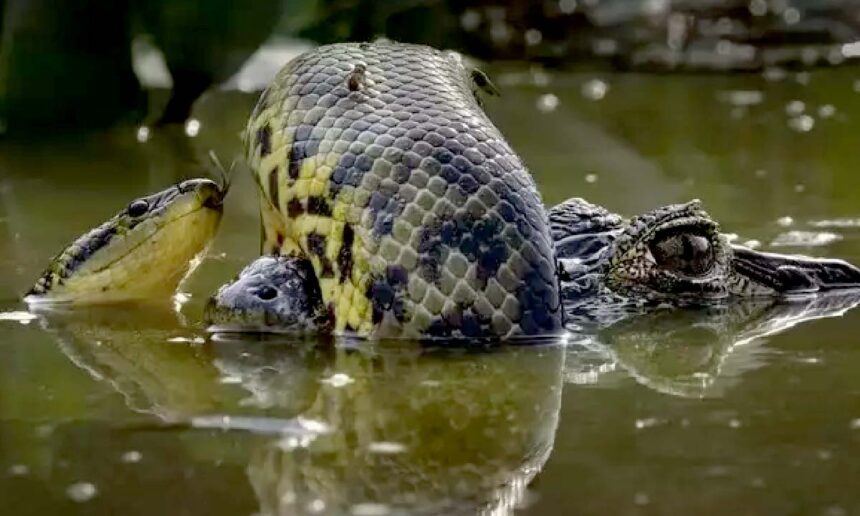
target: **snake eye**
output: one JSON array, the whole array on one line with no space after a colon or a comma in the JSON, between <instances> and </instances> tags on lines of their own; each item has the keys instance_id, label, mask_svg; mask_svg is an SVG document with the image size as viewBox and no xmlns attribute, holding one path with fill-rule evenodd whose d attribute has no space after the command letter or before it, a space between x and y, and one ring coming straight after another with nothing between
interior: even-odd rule
<instances>
[{"instance_id":1,"label":"snake eye","mask_svg":"<svg viewBox=\"0 0 860 516\"><path fill-rule=\"evenodd\" d=\"M659 237L649 244L649 248L658 266L666 270L677 272L693 277L703 276L711 270L714 264L714 253L710 239L702 235L691 233L676 233L663 237Z\"/></svg>"},{"instance_id":2,"label":"snake eye","mask_svg":"<svg viewBox=\"0 0 860 516\"><path fill-rule=\"evenodd\" d=\"M267 286L262 286L256 293L257 297L263 300L269 300L273 299L277 296L277 292L273 287Z\"/></svg>"},{"instance_id":3,"label":"snake eye","mask_svg":"<svg viewBox=\"0 0 860 516\"><path fill-rule=\"evenodd\" d=\"M147 213L150 207L148 201L143 199L139 199L130 203L127 210L128 215L135 218L143 215Z\"/></svg>"}]
</instances>

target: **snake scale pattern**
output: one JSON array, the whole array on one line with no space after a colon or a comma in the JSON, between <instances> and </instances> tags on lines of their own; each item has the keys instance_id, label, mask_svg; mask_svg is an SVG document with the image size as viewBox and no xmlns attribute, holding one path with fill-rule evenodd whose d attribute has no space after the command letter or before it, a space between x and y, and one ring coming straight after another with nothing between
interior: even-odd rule
<instances>
[{"instance_id":1,"label":"snake scale pattern","mask_svg":"<svg viewBox=\"0 0 860 516\"><path fill-rule=\"evenodd\" d=\"M292 60L260 97L244 134L248 157L262 195L263 253L304 256L312 262L325 304L334 321L336 332L364 335L415 337L459 337L532 335L557 332L563 324L557 270L548 219L534 181L518 157L482 109L476 94L483 76L465 65L458 54L416 45L380 42L327 45Z\"/></svg>"}]
</instances>

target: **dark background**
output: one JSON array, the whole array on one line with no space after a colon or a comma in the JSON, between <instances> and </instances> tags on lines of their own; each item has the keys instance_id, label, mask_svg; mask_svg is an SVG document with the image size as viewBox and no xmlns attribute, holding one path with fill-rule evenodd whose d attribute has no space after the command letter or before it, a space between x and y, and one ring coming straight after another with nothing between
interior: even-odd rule
<instances>
[{"instance_id":1,"label":"dark background","mask_svg":"<svg viewBox=\"0 0 860 516\"><path fill-rule=\"evenodd\" d=\"M323 43L383 37L456 49L485 60L535 61L547 67L562 68L587 63L619 70L666 72L758 72L770 66L801 68L841 65L852 60L853 52L843 52L843 45L859 40L860 2L848 0L465 0L146 0L0 0L0 131L8 136L51 133L149 121L158 124L180 123L188 117L193 103L205 90L229 78L265 41L281 36ZM161 50L174 84L167 104L153 107L133 70L132 45L141 38Z\"/></svg>"}]
</instances>

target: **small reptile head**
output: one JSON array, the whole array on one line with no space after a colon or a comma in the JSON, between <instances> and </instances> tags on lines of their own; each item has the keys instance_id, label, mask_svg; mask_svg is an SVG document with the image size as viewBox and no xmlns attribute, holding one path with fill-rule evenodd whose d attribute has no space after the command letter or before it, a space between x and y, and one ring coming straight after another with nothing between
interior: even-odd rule
<instances>
[{"instance_id":1,"label":"small reptile head","mask_svg":"<svg viewBox=\"0 0 860 516\"><path fill-rule=\"evenodd\" d=\"M189 272L194 258L204 250L214 236L221 218L226 187L207 179L190 179L155 194L134 200L106 222L78 238L53 259L48 268L27 295L26 300L32 303L49 303L66 302L78 304L92 304L141 300L173 292L182 278Z\"/></svg>"},{"instance_id":2,"label":"small reptile head","mask_svg":"<svg viewBox=\"0 0 860 516\"><path fill-rule=\"evenodd\" d=\"M205 319L214 333L236 332L248 332L309 333L324 330L329 321L329 316L323 306L322 296L310 262L305 258L263 256L254 261L244 269L234 281L225 285L208 301L205 311Z\"/></svg>"},{"instance_id":3,"label":"small reptile head","mask_svg":"<svg viewBox=\"0 0 860 516\"><path fill-rule=\"evenodd\" d=\"M690 297L708 299L725 298L729 292L727 279L731 276L731 249L724 237L720 234L718 225L705 212L697 200L685 204L665 206L631 219L624 230L613 243L607 265L605 283L612 290L652 299L662 297Z\"/></svg>"}]
</instances>

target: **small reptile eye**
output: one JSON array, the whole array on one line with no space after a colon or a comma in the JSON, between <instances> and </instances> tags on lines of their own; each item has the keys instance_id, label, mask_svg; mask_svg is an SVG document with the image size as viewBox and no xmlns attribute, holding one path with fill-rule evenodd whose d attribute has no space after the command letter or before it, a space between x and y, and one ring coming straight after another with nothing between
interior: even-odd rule
<instances>
[{"instance_id":1,"label":"small reptile eye","mask_svg":"<svg viewBox=\"0 0 860 516\"><path fill-rule=\"evenodd\" d=\"M706 236L688 233L678 233L663 238L659 238L650 244L650 250L655 261L661 268L678 272L693 277L706 275L712 269L715 260L712 246L710 240Z\"/></svg>"},{"instance_id":2,"label":"small reptile eye","mask_svg":"<svg viewBox=\"0 0 860 516\"><path fill-rule=\"evenodd\" d=\"M127 209L128 215L132 217L139 217L147 213L150 207L148 201L143 199L139 199L130 203Z\"/></svg>"},{"instance_id":3,"label":"small reptile eye","mask_svg":"<svg viewBox=\"0 0 860 516\"><path fill-rule=\"evenodd\" d=\"M256 293L257 297L263 300L269 300L273 299L277 296L277 292L273 287L267 286L262 286Z\"/></svg>"}]
</instances>

